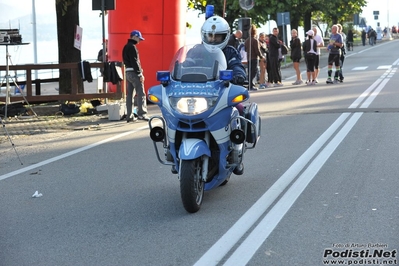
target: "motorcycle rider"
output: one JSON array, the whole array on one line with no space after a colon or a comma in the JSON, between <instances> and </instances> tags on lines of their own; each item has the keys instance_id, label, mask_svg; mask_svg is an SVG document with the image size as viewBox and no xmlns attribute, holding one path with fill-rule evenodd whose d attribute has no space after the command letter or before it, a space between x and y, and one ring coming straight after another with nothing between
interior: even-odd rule
<instances>
[{"instance_id":1,"label":"motorcycle rider","mask_svg":"<svg viewBox=\"0 0 399 266\"><path fill-rule=\"evenodd\" d=\"M233 77L232 84L242 85L245 83L246 77L246 72L244 67L241 62L241 57L237 50L233 46L227 45L230 35L230 28L226 20L219 16L215 15L208 18L204 23L201 28L201 36L203 44L206 48L212 51L217 48L220 48L223 52L225 56L227 64L227 69L233 71Z\"/></svg>"},{"instance_id":2,"label":"motorcycle rider","mask_svg":"<svg viewBox=\"0 0 399 266\"><path fill-rule=\"evenodd\" d=\"M233 71L233 76L232 83L238 85L244 85L246 78L246 72L244 67L242 63L241 56L237 50L233 46L227 45L230 37L230 28L226 20L219 16L215 15L208 18L204 23L201 28L201 36L203 45L209 50L211 51L218 48L222 50L225 56L227 64L227 69ZM243 162L240 165L236 167L233 173L237 175L242 175L244 171ZM243 105L239 103L236 107L242 116L243 113Z\"/></svg>"}]
</instances>

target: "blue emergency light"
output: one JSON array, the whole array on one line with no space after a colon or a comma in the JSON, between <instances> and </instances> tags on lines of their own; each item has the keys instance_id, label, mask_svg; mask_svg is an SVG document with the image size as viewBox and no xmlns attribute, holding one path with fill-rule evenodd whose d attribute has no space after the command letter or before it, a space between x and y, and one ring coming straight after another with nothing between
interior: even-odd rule
<instances>
[{"instance_id":1,"label":"blue emergency light","mask_svg":"<svg viewBox=\"0 0 399 266\"><path fill-rule=\"evenodd\" d=\"M208 18L213 16L214 14L214 6L212 5L207 5L206 8L205 15L205 19L209 19Z\"/></svg>"}]
</instances>

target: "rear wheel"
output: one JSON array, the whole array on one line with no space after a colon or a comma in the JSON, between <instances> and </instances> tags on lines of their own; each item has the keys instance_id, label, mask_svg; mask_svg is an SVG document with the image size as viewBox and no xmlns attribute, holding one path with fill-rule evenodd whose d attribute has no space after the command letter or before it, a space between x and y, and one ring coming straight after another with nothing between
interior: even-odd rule
<instances>
[{"instance_id":1,"label":"rear wheel","mask_svg":"<svg viewBox=\"0 0 399 266\"><path fill-rule=\"evenodd\" d=\"M201 170L202 162L200 158L192 160L185 160L181 161L180 182L180 188L183 205L187 212L194 213L198 211L202 203L204 192L204 182L201 178Z\"/></svg>"}]
</instances>

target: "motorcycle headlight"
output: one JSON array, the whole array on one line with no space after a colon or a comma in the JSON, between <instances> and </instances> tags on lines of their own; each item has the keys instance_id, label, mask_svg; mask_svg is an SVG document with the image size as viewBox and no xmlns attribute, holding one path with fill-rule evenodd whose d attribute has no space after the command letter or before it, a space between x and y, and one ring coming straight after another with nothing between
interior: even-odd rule
<instances>
[{"instance_id":1,"label":"motorcycle headlight","mask_svg":"<svg viewBox=\"0 0 399 266\"><path fill-rule=\"evenodd\" d=\"M172 107L173 108L179 112L183 114L190 115L195 115L200 114L206 111L215 105L217 100L217 97L206 98L202 97L187 97L177 98L171 97L170 99L170 103Z\"/></svg>"}]
</instances>

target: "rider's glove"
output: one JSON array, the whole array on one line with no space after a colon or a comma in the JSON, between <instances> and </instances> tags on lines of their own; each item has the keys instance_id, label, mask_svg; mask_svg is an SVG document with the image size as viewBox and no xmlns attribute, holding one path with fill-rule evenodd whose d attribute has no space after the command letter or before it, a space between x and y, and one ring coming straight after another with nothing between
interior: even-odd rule
<instances>
[{"instance_id":1,"label":"rider's glove","mask_svg":"<svg viewBox=\"0 0 399 266\"><path fill-rule=\"evenodd\" d=\"M234 84L239 85L243 85L245 82L245 78L243 76L239 75L235 76L234 75L232 82Z\"/></svg>"}]
</instances>

